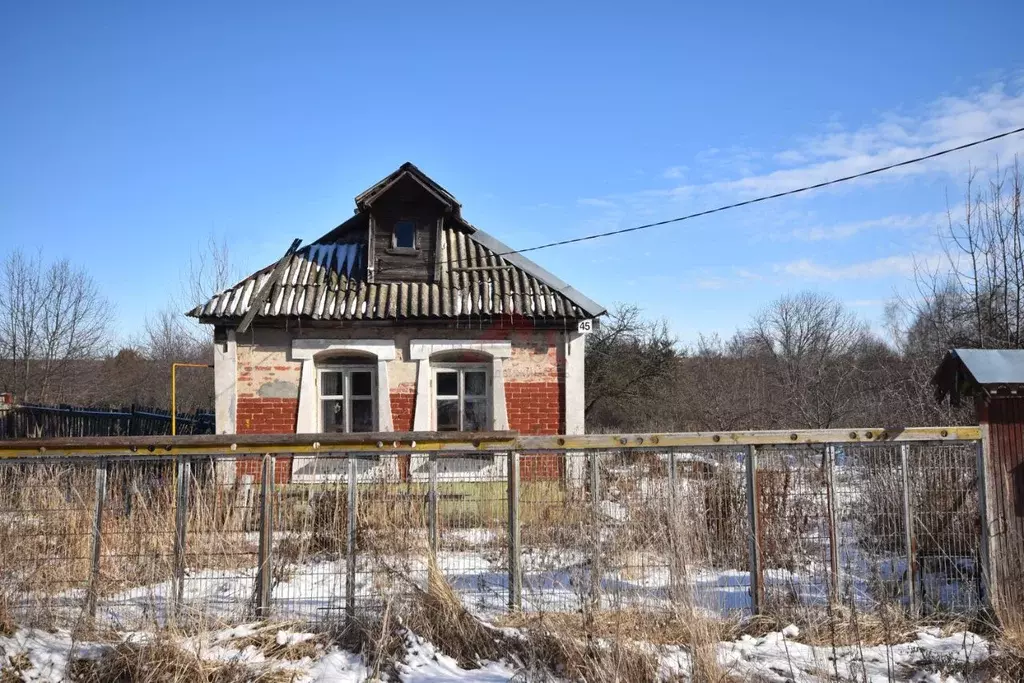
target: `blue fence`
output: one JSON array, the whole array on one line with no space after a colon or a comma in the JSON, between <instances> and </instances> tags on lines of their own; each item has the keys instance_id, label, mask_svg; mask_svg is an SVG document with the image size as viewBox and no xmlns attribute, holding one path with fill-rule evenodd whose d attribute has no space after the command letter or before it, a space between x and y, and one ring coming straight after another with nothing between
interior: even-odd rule
<instances>
[{"instance_id":1,"label":"blue fence","mask_svg":"<svg viewBox=\"0 0 1024 683\"><path fill-rule=\"evenodd\" d=\"M3 409L0 405L0 439L80 437L97 436L133 436L166 435L171 433L171 416L169 411L134 406L123 408L22 404ZM176 430L178 434L213 434L215 429L215 418L212 412L199 410L193 413L178 413L176 420Z\"/></svg>"}]
</instances>

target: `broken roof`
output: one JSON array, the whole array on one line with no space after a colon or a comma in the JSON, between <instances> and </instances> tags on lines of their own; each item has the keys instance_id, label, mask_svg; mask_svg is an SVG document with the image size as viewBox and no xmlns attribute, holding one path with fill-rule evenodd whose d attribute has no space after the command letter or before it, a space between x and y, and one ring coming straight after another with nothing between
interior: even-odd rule
<instances>
[{"instance_id":1,"label":"broken roof","mask_svg":"<svg viewBox=\"0 0 1024 683\"><path fill-rule=\"evenodd\" d=\"M972 395L975 389L980 389L989 395L1002 393L1004 389L1012 388L1016 391L1017 385L1024 385L1024 349L953 349L947 353L931 380L936 389L936 398L941 402L948 394L954 405L958 403L961 395Z\"/></svg>"},{"instance_id":2,"label":"broken roof","mask_svg":"<svg viewBox=\"0 0 1024 683\"><path fill-rule=\"evenodd\" d=\"M460 218L460 206L455 197L409 162L356 197L357 213L346 222L286 258L279 278L272 277L276 264L269 265L189 311L188 315L213 323L239 322L256 299L263 303L256 315L258 321L299 317L317 320L354 320L443 319L464 316L492 317L516 316L549 321L598 317L606 310L532 261ZM409 281L370 282L367 271L368 208L391 186L407 177L413 179L451 210L439 235L437 276L431 282ZM269 292L261 292L269 282Z\"/></svg>"}]
</instances>

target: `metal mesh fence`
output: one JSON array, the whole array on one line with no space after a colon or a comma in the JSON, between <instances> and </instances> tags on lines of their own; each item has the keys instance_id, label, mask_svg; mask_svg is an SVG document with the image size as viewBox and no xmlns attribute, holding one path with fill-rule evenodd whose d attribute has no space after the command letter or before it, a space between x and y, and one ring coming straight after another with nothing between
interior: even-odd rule
<instances>
[{"instance_id":1,"label":"metal mesh fence","mask_svg":"<svg viewBox=\"0 0 1024 683\"><path fill-rule=\"evenodd\" d=\"M609 610L672 615L682 606L725 615L825 609L842 603L863 611L891 604L916 613L973 613L982 607L981 541L976 442L761 446L714 446L682 449L632 448L511 453L323 454L317 456L89 458L0 462L0 606L25 623L46 627L69 626L88 616L121 630L171 623L226 623L262 615L326 624L353 614L375 614L443 580L472 612L489 618L509 611L580 613Z\"/></svg>"}]
</instances>

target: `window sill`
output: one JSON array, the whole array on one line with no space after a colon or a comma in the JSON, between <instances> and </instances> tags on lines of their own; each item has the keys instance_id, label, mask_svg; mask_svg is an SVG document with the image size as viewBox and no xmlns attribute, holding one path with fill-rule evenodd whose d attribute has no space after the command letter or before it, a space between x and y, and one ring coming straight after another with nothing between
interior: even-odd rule
<instances>
[{"instance_id":1,"label":"window sill","mask_svg":"<svg viewBox=\"0 0 1024 683\"><path fill-rule=\"evenodd\" d=\"M388 255L407 256L416 256L420 254L420 250L416 248L391 247L385 250Z\"/></svg>"}]
</instances>

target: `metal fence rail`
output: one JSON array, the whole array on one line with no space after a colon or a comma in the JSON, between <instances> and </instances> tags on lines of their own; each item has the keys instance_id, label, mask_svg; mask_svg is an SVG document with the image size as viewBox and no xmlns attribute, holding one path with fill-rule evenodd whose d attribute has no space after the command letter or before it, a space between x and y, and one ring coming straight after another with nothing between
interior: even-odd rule
<instances>
[{"instance_id":1,"label":"metal fence rail","mask_svg":"<svg viewBox=\"0 0 1024 683\"><path fill-rule=\"evenodd\" d=\"M43 627L72 626L85 616L125 630L180 621L218 624L262 615L326 623L396 605L443 579L471 611L491 617L516 609L541 613L622 610L669 615L685 605L720 614L816 612L842 604L861 611L892 605L916 614L973 614L983 606L981 518L977 475L980 450L972 432L879 432L827 442L836 432L803 433L796 439L722 435L643 435L588 437L589 445L564 437L406 435L333 445L316 437L283 439L237 440L234 450L185 437L161 443L109 443L107 456L92 452L99 445L84 442L72 458L57 444L0 450L0 605L21 621ZM294 475L301 455L303 477Z\"/></svg>"},{"instance_id":2,"label":"metal fence rail","mask_svg":"<svg viewBox=\"0 0 1024 683\"><path fill-rule=\"evenodd\" d=\"M58 405L20 404L12 406L0 406L0 439L159 435L166 435L171 433L171 413L165 410L135 406L120 408ZM197 409L194 413L177 413L175 418L178 434L213 434L215 425L214 413Z\"/></svg>"}]
</instances>

